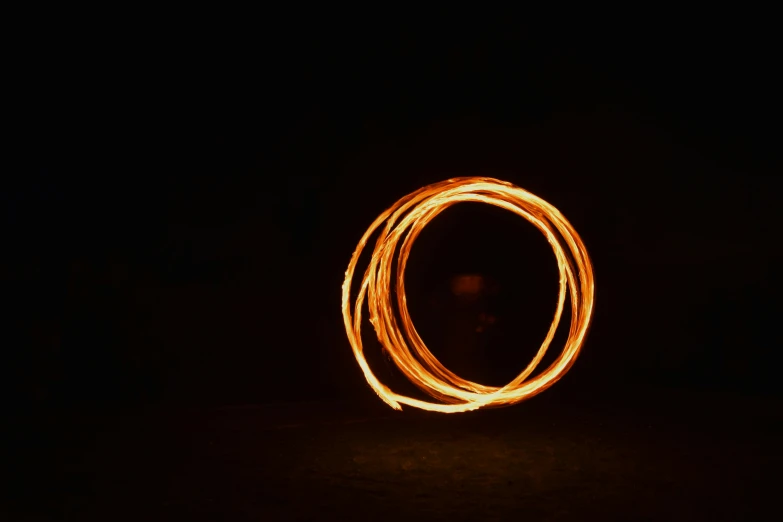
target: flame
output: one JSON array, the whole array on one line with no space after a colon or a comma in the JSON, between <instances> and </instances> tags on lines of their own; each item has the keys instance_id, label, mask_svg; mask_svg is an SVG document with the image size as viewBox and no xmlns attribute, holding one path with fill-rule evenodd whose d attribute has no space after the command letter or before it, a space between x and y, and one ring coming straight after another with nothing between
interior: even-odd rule
<instances>
[{"instance_id":1,"label":"flame","mask_svg":"<svg viewBox=\"0 0 783 522\"><path fill-rule=\"evenodd\" d=\"M515 404L542 392L559 380L574 363L585 340L594 307L594 278L592 265L583 242L573 227L555 207L538 197L510 183L486 177L460 177L426 186L402 198L376 218L362 237L348 265L342 289L342 311L346 332L356 359L368 383L383 401L396 410L401 410L403 404L427 410L448 413L463 412L485 407ZM559 270L559 296L554 318L543 342L534 358L516 378L503 387L486 386L462 378L445 368L427 348L417 332L408 313L404 282L404 274L411 247L425 225L450 206L462 202L480 202L506 209L528 220L545 235L553 249ZM402 373L419 388L439 402L427 402L393 392L374 375L364 356L361 335L362 311L366 300L369 318L381 344ZM556 332L565 304L567 291L570 297L571 323L568 338L561 354L548 368L532 379L527 380L544 356ZM352 282L359 258L370 238L383 225L362 280L352 311L350 298ZM392 288L392 264L399 245L395 287ZM400 320L395 316L391 301L395 290Z\"/></svg>"}]
</instances>

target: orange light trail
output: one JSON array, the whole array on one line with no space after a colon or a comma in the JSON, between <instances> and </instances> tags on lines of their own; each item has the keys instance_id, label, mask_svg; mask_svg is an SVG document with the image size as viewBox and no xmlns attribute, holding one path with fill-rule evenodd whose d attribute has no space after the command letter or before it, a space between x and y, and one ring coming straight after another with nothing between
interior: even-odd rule
<instances>
[{"instance_id":1,"label":"orange light trail","mask_svg":"<svg viewBox=\"0 0 783 522\"><path fill-rule=\"evenodd\" d=\"M463 177L451 179L424 187L402 198L376 218L362 237L349 263L342 289L342 312L347 335L356 359L368 383L383 401L396 410L401 410L403 404L427 410L448 413L464 412L480 408L515 404L542 392L559 380L574 363L585 340L594 307L594 278L592 265L584 244L574 228L555 207L538 197L510 183L486 177ZM546 336L534 358L518 376L503 387L486 386L462 378L445 368L428 349L413 326L407 307L404 282L404 273L412 245L426 224L452 205L463 202L476 202L490 204L510 211L528 220L545 235L554 252L559 270L559 296L553 320ZM381 344L399 369L412 383L439 402L427 402L393 392L374 375L364 356L361 335L362 312L365 301L369 310L369 319ZM547 351L561 319L568 292L571 305L571 323L568 338L560 355L546 370L527 381ZM351 286L359 258L370 238L383 225L351 311ZM396 295L399 320L395 315L391 298ZM392 275L393 261L399 245L396 270ZM397 278L393 289L391 279L393 274Z\"/></svg>"}]
</instances>

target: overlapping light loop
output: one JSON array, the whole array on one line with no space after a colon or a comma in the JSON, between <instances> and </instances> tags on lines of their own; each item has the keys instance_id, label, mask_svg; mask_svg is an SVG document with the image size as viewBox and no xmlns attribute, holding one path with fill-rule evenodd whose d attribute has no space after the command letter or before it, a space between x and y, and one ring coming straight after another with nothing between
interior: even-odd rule
<instances>
[{"instance_id":1,"label":"overlapping light loop","mask_svg":"<svg viewBox=\"0 0 783 522\"><path fill-rule=\"evenodd\" d=\"M342 288L342 312L346 331L356 359L368 383L384 402L398 411L403 404L427 410L448 413L469 411L483 407L515 404L542 392L562 377L573 364L581 349L592 317L594 297L594 279L592 265L583 242L573 227L555 207L538 197L510 183L486 177L464 177L451 179L424 187L402 198L378 217L365 232L351 258ZM545 235L553 250L559 269L559 295L553 321L535 357L517 377L503 387L486 386L462 378L445 368L428 349L414 327L407 309L404 280L404 273L412 245L424 227L449 206L462 202L480 202L506 209L528 220ZM428 402L393 392L373 374L364 355L361 334L362 312L366 301L369 317L381 344L399 369L411 382L439 402ZM567 340L561 353L548 368L528 380L549 348L562 316L567 294L570 298L571 323ZM361 254L373 234L381 229L352 309L351 291L354 274ZM396 295L398 318L392 300ZM392 265L396 254L397 260L396 271Z\"/></svg>"}]
</instances>

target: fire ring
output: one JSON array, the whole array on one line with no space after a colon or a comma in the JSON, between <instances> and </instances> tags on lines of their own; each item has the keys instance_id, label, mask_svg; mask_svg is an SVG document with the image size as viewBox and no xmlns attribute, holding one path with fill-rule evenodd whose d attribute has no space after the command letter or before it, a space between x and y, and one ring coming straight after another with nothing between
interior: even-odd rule
<instances>
[{"instance_id":1,"label":"fire ring","mask_svg":"<svg viewBox=\"0 0 783 522\"><path fill-rule=\"evenodd\" d=\"M355 357L368 383L383 401L396 410L401 410L403 404L431 411L453 413L515 404L542 392L559 380L572 366L581 350L592 318L595 291L593 268L584 244L574 228L554 206L521 188L500 180L482 177L462 177L428 185L402 198L376 218L362 237L349 263L342 289L342 311L346 332ZM486 386L462 378L445 368L428 349L417 332L408 313L404 282L404 274L411 247L423 228L440 213L453 205L462 202L479 202L506 209L526 219L543 233L552 247L560 273L558 302L552 323L535 357L517 377L503 387ZM361 335L362 312L365 301L369 310L369 319L381 344L399 369L410 381L438 402L424 401L393 392L374 375L364 356ZM570 298L571 322L568 337L561 353L548 368L528 380L546 353L559 324L568 294ZM358 261L370 238L379 229L381 229L352 308L351 287ZM394 313L392 299L396 299L398 314ZM397 259L396 271L392 269L395 254Z\"/></svg>"}]
</instances>

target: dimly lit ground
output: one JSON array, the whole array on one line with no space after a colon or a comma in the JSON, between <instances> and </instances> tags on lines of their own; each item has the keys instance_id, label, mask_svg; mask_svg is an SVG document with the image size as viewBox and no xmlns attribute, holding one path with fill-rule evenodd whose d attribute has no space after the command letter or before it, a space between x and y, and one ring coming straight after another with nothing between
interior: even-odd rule
<instances>
[{"instance_id":1,"label":"dimly lit ground","mask_svg":"<svg viewBox=\"0 0 783 522\"><path fill-rule=\"evenodd\" d=\"M59 449L45 448L10 480L17 520L496 520L681 520L767 520L775 507L774 487L781 462L779 401L668 391L657 400L645 399L632 408L614 401L566 400L553 393L512 408L446 416L409 410L398 414L374 402L354 406L333 402L273 406L148 412L92 423L87 416L52 422L50 443L56 439ZM81 434L66 442L68 432Z\"/></svg>"}]
</instances>

